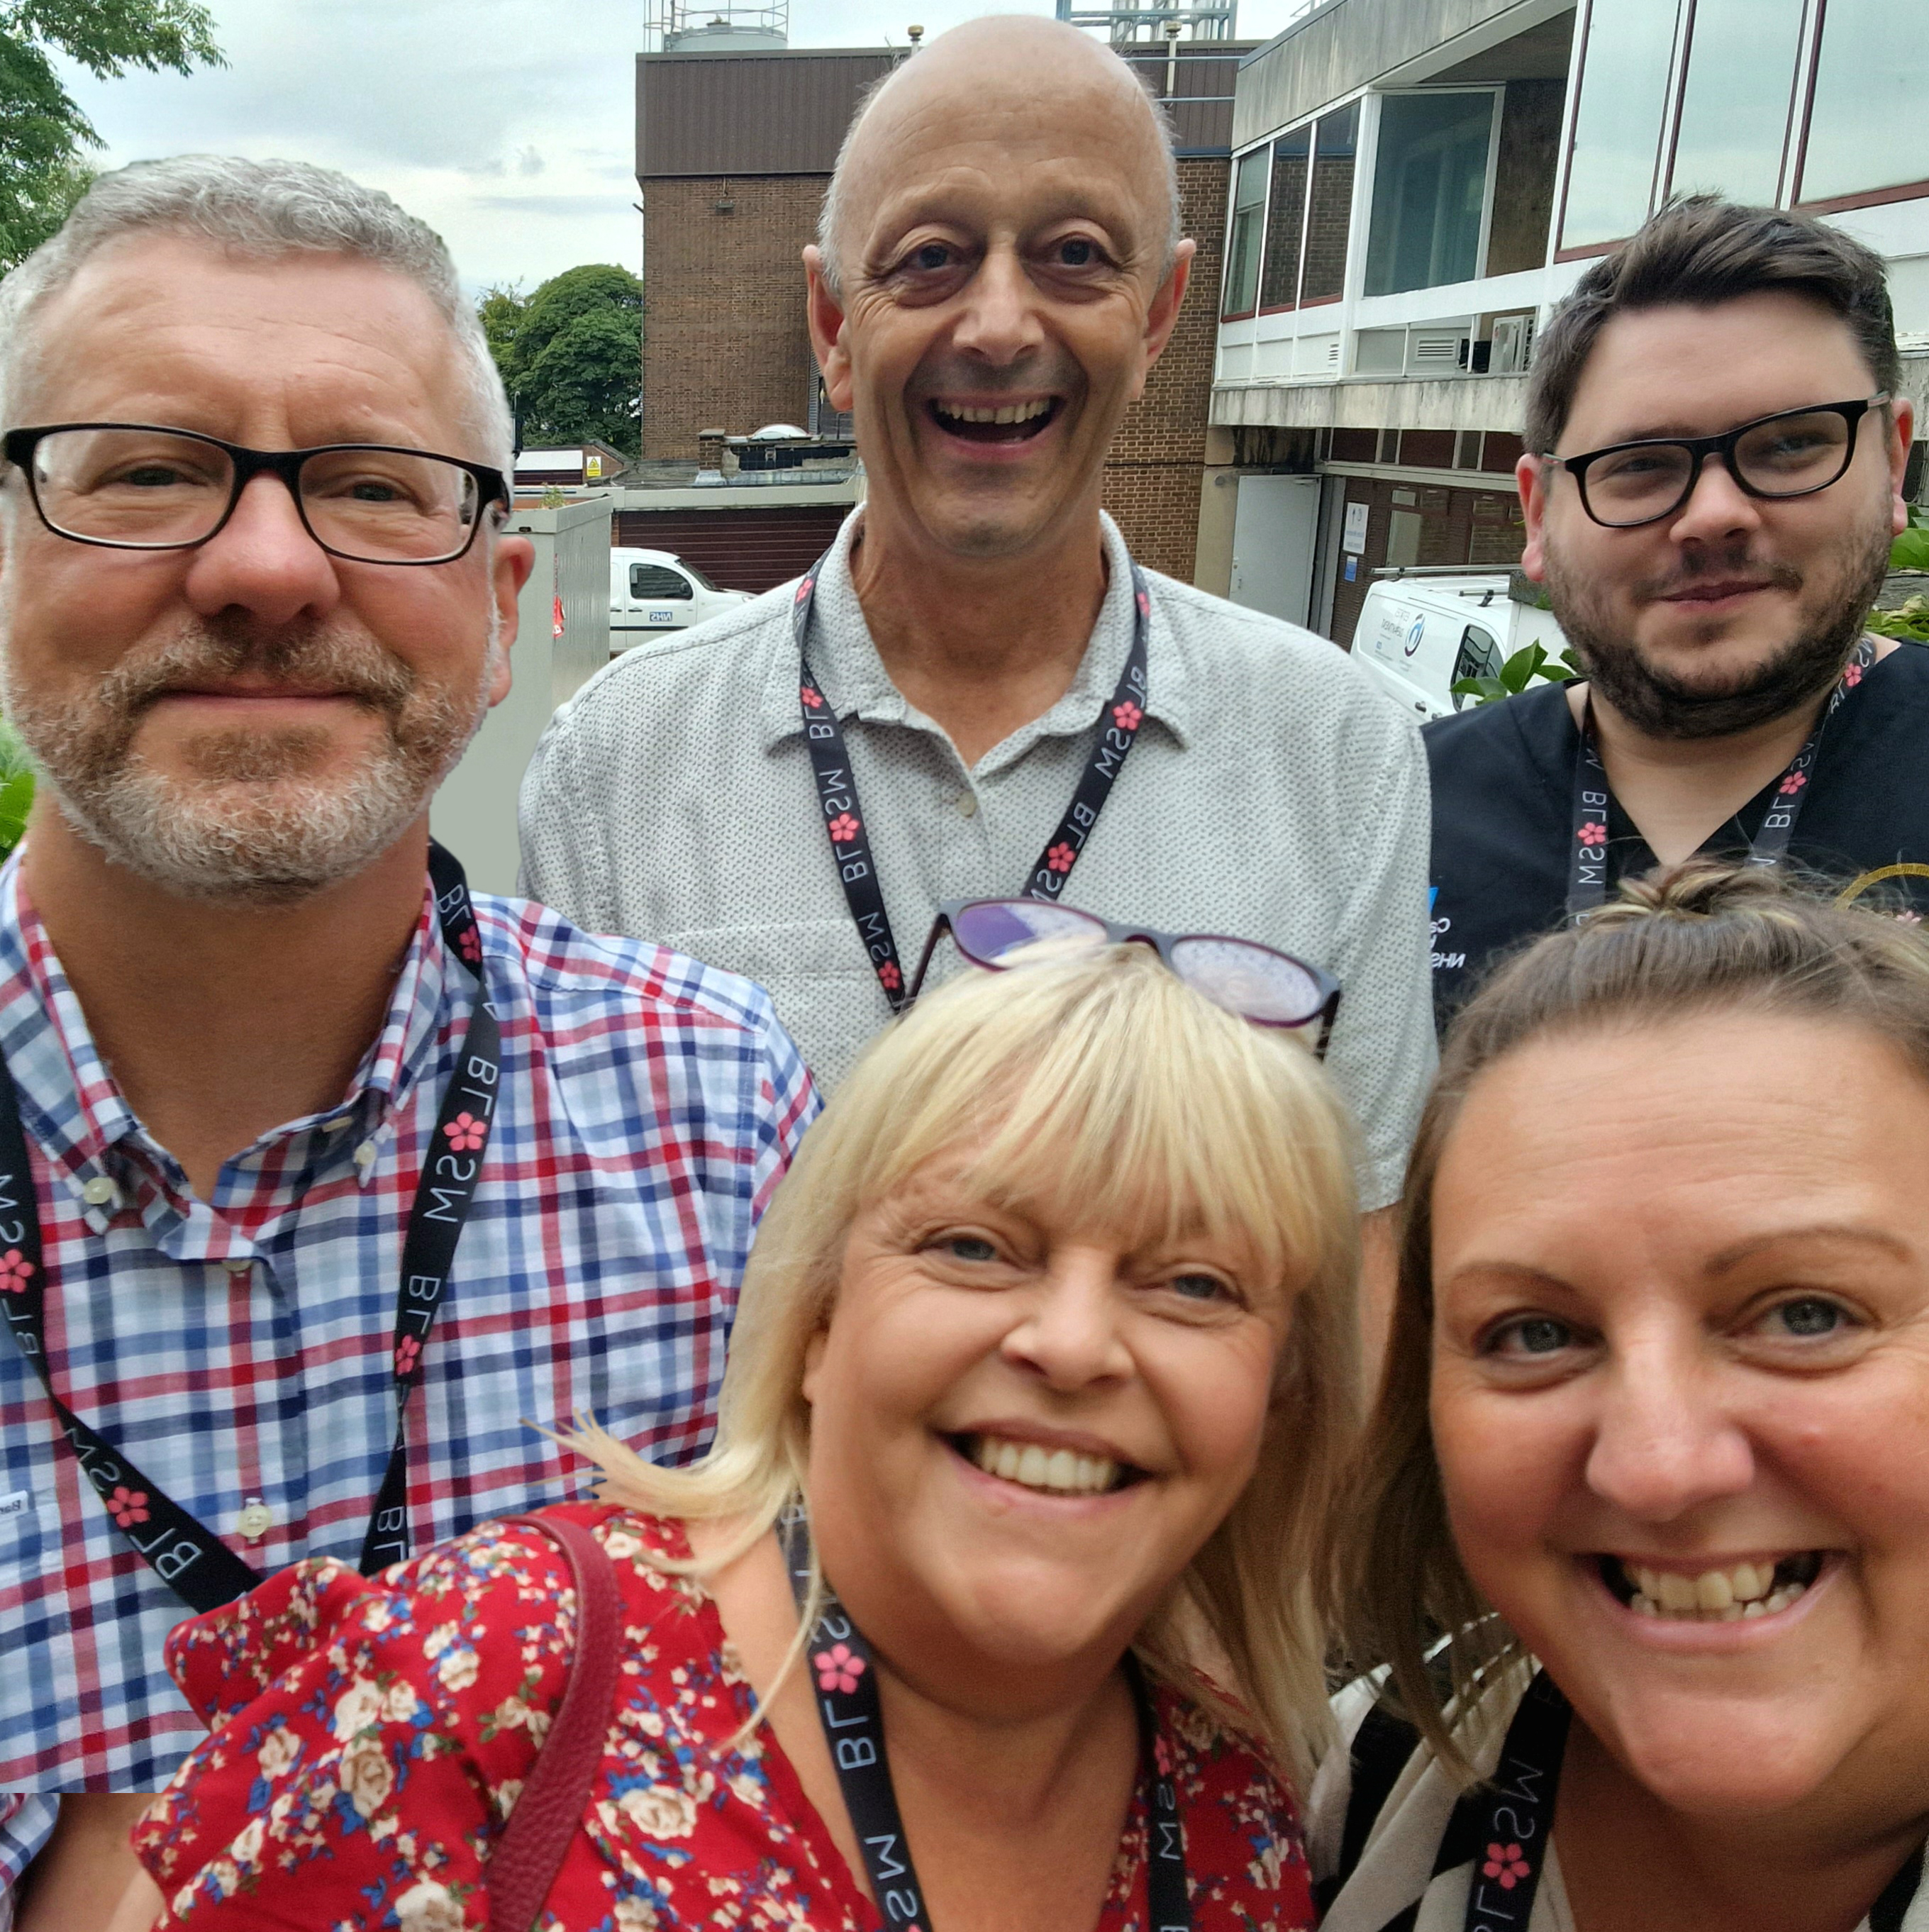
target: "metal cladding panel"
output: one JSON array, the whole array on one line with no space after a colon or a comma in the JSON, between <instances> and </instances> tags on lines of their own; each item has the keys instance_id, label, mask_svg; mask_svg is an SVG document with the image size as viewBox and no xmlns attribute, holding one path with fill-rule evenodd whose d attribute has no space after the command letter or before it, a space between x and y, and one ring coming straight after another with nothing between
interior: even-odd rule
<instances>
[{"instance_id":1,"label":"metal cladding panel","mask_svg":"<svg viewBox=\"0 0 1929 1932\"><path fill-rule=\"evenodd\" d=\"M622 511L614 519L614 542L619 547L668 550L694 562L719 587L761 592L801 574L829 548L850 509L848 505L750 509Z\"/></svg>"},{"instance_id":2,"label":"metal cladding panel","mask_svg":"<svg viewBox=\"0 0 1929 1932\"><path fill-rule=\"evenodd\" d=\"M1178 153L1184 157L1215 156L1229 153L1235 86L1241 62L1257 44L1240 41L1217 45L1181 45L1172 67L1172 92L1166 96L1167 61L1163 49L1125 50L1124 56L1149 90L1166 106L1174 123Z\"/></svg>"},{"instance_id":3,"label":"metal cladding panel","mask_svg":"<svg viewBox=\"0 0 1929 1932\"><path fill-rule=\"evenodd\" d=\"M901 50L813 52L639 55L637 72L637 172L639 178L762 174L828 174L862 93L904 57Z\"/></svg>"}]
</instances>

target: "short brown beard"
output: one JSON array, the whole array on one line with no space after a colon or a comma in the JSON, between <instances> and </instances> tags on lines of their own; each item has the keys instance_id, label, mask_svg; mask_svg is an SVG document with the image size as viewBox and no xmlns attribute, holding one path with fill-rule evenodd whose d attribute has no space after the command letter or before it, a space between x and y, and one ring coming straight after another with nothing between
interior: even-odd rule
<instances>
[{"instance_id":1,"label":"short brown beard","mask_svg":"<svg viewBox=\"0 0 1929 1932\"><path fill-rule=\"evenodd\" d=\"M1828 691L1840 677L1882 585L1892 541L1886 523L1862 542L1859 532L1845 538L1838 590L1822 612L1760 664L1717 689L1688 683L1649 663L1631 638L1610 628L1607 598L1586 572L1570 570L1552 542L1545 545L1545 588L1577 667L1613 710L1642 734L1658 740L1696 741L1731 736L1797 712ZM1798 591L1805 580L1790 567L1750 559L1744 543L1696 560L1667 583L1637 586L1643 601L1698 578L1766 574L1781 587Z\"/></svg>"},{"instance_id":2,"label":"short brown beard","mask_svg":"<svg viewBox=\"0 0 1929 1932\"><path fill-rule=\"evenodd\" d=\"M497 641L492 617L490 648L472 688L426 691L407 667L355 627L322 620L264 629L243 614L194 621L160 650L118 664L82 701L43 700L22 689L8 668L4 710L50 782L70 825L113 860L164 889L188 897L238 904L274 904L296 902L364 868L414 823L481 723ZM386 740L353 770L331 778L310 777L331 742L327 731L308 726L267 734L239 726L206 733L187 748L190 779L160 773L133 748L142 718L165 694L242 674L340 693L382 718Z\"/></svg>"}]
</instances>

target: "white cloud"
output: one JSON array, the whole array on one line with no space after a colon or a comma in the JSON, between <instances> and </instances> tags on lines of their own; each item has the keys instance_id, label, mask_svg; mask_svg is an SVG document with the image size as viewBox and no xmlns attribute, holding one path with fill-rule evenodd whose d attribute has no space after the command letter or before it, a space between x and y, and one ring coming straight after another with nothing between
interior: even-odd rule
<instances>
[{"instance_id":1,"label":"white cloud","mask_svg":"<svg viewBox=\"0 0 1929 1932\"><path fill-rule=\"evenodd\" d=\"M634 180L634 56L643 39L640 0L212 0L218 38L230 65L184 76L137 74L104 83L73 69L68 83L106 143L102 164L194 150L298 158L334 166L386 190L445 236L469 284L520 280L527 287L580 262L608 261L636 267L640 249ZM1051 11L1045 0L791 0L790 41L795 46L902 45L913 20L932 34L987 10ZM1240 27L1250 36L1277 31L1295 0L1244 0Z\"/></svg>"}]
</instances>

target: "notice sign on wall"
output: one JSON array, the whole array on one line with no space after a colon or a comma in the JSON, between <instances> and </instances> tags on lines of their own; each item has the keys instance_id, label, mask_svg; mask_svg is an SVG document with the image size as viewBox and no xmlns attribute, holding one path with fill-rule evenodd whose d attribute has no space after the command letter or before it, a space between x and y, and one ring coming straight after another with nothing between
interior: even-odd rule
<instances>
[{"instance_id":1,"label":"notice sign on wall","mask_svg":"<svg viewBox=\"0 0 1929 1932\"><path fill-rule=\"evenodd\" d=\"M1346 505L1342 545L1343 552L1357 555L1364 554L1366 546L1370 506L1364 502L1350 502Z\"/></svg>"}]
</instances>

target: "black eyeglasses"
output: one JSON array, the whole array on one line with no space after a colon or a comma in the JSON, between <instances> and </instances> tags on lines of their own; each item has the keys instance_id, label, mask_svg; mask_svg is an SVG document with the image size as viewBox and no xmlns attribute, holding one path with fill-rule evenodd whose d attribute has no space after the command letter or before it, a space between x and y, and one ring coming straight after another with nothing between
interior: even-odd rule
<instances>
[{"instance_id":1,"label":"black eyeglasses","mask_svg":"<svg viewBox=\"0 0 1929 1932\"><path fill-rule=\"evenodd\" d=\"M1573 476L1584 512L1597 524L1611 528L1630 528L1660 520L1678 512L1694 493L1708 456L1718 454L1738 488L1756 498L1775 500L1813 494L1840 481L1854 457L1858 426L1865 414L1892 400L1886 392L1869 398L1775 412L1714 436L1642 440L1564 458L1546 452L1542 460Z\"/></svg>"},{"instance_id":2,"label":"black eyeglasses","mask_svg":"<svg viewBox=\"0 0 1929 1932\"><path fill-rule=\"evenodd\" d=\"M322 550L348 561L419 566L454 562L470 550L488 505L512 502L503 472L489 466L415 449L373 444L338 444L296 451L261 452L179 429L142 424L86 423L14 429L0 439L0 452L25 475L38 516L52 532L80 543L144 551L191 549L209 541L225 526L248 482L262 472L278 476L290 490L304 528Z\"/></svg>"},{"instance_id":3,"label":"black eyeglasses","mask_svg":"<svg viewBox=\"0 0 1929 1932\"><path fill-rule=\"evenodd\" d=\"M1208 1000L1257 1025L1294 1030L1317 1026L1310 1040L1316 1054L1323 1056L1340 1002L1341 986L1331 976L1284 952L1256 943L1217 934L1178 934L1112 922L1084 911L1036 898L950 901L940 904L910 984L908 998L916 999L940 937L948 929L961 954L976 965L993 970L1006 970L1010 956L1024 946L1051 940L1094 950L1109 944L1132 942L1150 945L1168 968Z\"/></svg>"}]
</instances>

